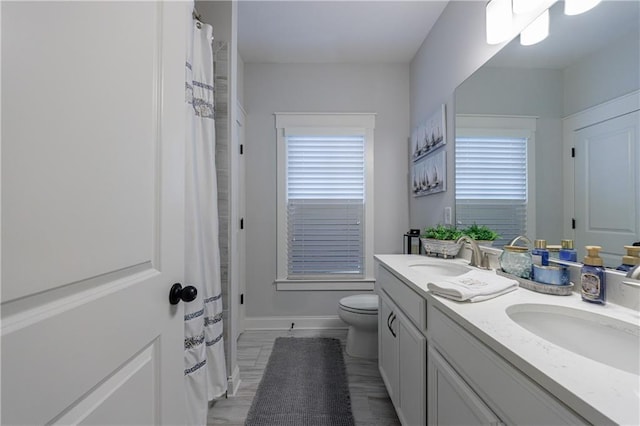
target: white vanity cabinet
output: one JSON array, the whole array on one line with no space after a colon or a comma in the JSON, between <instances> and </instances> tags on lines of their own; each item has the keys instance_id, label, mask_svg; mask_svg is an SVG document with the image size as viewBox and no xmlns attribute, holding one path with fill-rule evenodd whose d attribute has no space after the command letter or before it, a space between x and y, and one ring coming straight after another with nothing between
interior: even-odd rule
<instances>
[{"instance_id":1,"label":"white vanity cabinet","mask_svg":"<svg viewBox=\"0 0 640 426\"><path fill-rule=\"evenodd\" d=\"M465 260L443 260L414 255L376 255L376 291L379 296L379 369L402 424L406 426L425 425L533 425L638 424L637 375L579 355L541 337L518 324L509 314L529 305L542 305L551 312L562 309L592 316L592 305L585 307L578 294L564 297L551 296L522 289L479 303L459 303L428 292L427 284L467 265ZM611 304L606 306L607 317L630 325L628 330L636 330L637 312ZM601 306L597 315L605 315Z\"/></svg>"},{"instance_id":2,"label":"white vanity cabinet","mask_svg":"<svg viewBox=\"0 0 640 426\"><path fill-rule=\"evenodd\" d=\"M429 301L428 313L429 333L428 404L429 424L439 425L454 424L480 424L495 425L503 423L508 424L580 425L586 422L545 390L535 383L449 317L435 305L434 296L426 296Z\"/></svg>"},{"instance_id":3,"label":"white vanity cabinet","mask_svg":"<svg viewBox=\"0 0 640 426\"><path fill-rule=\"evenodd\" d=\"M427 372L428 382L428 424L433 425L501 425L500 420L437 351L430 345L428 349L428 368Z\"/></svg>"},{"instance_id":4,"label":"white vanity cabinet","mask_svg":"<svg viewBox=\"0 0 640 426\"><path fill-rule=\"evenodd\" d=\"M425 300L382 266L378 264L376 285L380 300L379 311L379 369L402 425L417 426L426 424L426 338L422 331L426 323Z\"/></svg>"}]
</instances>

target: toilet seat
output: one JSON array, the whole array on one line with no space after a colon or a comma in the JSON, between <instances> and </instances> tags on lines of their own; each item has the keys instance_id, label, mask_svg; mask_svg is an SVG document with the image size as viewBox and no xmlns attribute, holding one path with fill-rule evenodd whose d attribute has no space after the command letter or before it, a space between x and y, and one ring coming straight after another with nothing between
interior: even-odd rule
<instances>
[{"instance_id":1,"label":"toilet seat","mask_svg":"<svg viewBox=\"0 0 640 426\"><path fill-rule=\"evenodd\" d=\"M377 315L378 311L378 296L374 294L361 294L359 295L348 296L341 299L339 303L340 310L341 309L348 312L367 315Z\"/></svg>"}]
</instances>

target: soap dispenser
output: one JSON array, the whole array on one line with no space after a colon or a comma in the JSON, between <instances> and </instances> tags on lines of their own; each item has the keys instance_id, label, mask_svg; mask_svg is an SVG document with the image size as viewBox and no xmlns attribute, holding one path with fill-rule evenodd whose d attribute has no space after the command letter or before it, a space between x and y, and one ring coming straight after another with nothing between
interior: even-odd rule
<instances>
[{"instance_id":1,"label":"soap dispenser","mask_svg":"<svg viewBox=\"0 0 640 426\"><path fill-rule=\"evenodd\" d=\"M615 269L622 271L627 272L631 270L635 266L640 264L640 246L623 246L627 251L627 255L622 257L622 264Z\"/></svg>"},{"instance_id":2,"label":"soap dispenser","mask_svg":"<svg viewBox=\"0 0 640 426\"><path fill-rule=\"evenodd\" d=\"M587 302L605 304L606 296L606 283L602 257L599 256L600 246L586 246L587 255L585 256L583 261L584 265L581 269L581 289L582 299Z\"/></svg>"},{"instance_id":3,"label":"soap dispenser","mask_svg":"<svg viewBox=\"0 0 640 426\"><path fill-rule=\"evenodd\" d=\"M563 239L561 242L561 248L559 252L559 259L567 261L577 262L577 253L574 248L574 244L573 240L569 239Z\"/></svg>"},{"instance_id":4,"label":"soap dispenser","mask_svg":"<svg viewBox=\"0 0 640 426\"><path fill-rule=\"evenodd\" d=\"M540 266L549 266L549 252L547 248L546 240L540 239L536 239L534 242L534 248L532 251L532 258L533 264Z\"/></svg>"}]
</instances>

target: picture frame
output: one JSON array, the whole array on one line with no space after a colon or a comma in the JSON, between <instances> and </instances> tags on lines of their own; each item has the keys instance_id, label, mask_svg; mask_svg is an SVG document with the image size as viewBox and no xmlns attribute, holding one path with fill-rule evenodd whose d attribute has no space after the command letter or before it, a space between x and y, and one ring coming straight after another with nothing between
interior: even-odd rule
<instances>
[{"instance_id":1,"label":"picture frame","mask_svg":"<svg viewBox=\"0 0 640 426\"><path fill-rule=\"evenodd\" d=\"M417 161L413 163L410 186L413 197L420 197L446 191L446 150L441 150L428 156L423 156Z\"/></svg>"},{"instance_id":2,"label":"picture frame","mask_svg":"<svg viewBox=\"0 0 640 426\"><path fill-rule=\"evenodd\" d=\"M422 123L412 131L411 140L410 154L412 162L417 162L423 158L446 144L446 105L443 104L435 111Z\"/></svg>"}]
</instances>

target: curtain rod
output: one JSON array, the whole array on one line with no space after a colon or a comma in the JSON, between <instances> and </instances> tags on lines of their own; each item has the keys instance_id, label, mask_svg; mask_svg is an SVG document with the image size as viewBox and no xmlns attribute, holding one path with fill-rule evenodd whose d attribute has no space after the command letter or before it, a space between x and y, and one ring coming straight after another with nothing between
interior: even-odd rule
<instances>
[{"instance_id":1,"label":"curtain rod","mask_svg":"<svg viewBox=\"0 0 640 426\"><path fill-rule=\"evenodd\" d=\"M192 17L194 20L198 20L198 21L202 22L201 15L194 6L192 13Z\"/></svg>"}]
</instances>

